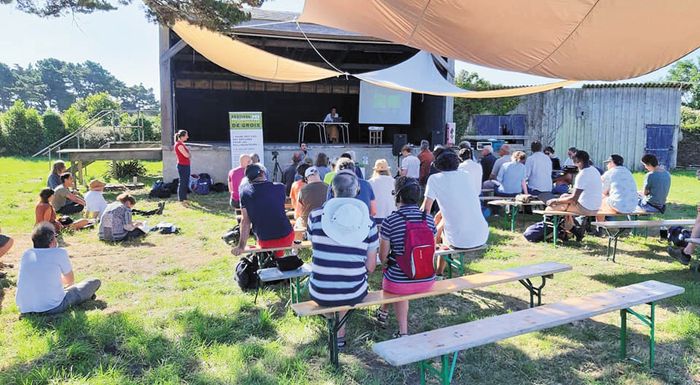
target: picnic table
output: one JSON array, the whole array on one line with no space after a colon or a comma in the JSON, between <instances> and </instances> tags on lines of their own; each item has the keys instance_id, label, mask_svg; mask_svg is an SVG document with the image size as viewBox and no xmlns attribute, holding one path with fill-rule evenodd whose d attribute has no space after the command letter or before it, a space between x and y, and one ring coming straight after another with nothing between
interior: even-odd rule
<instances>
[{"instance_id":1,"label":"picnic table","mask_svg":"<svg viewBox=\"0 0 700 385\"><path fill-rule=\"evenodd\" d=\"M504 207L507 215L505 216L506 220L510 219L510 231L513 232L515 231L515 226L517 215L520 209L525 206L546 206L545 202L538 200L532 200L528 202L523 202L512 199L502 199L493 200L488 202L489 205L500 207Z\"/></svg>"}]
</instances>

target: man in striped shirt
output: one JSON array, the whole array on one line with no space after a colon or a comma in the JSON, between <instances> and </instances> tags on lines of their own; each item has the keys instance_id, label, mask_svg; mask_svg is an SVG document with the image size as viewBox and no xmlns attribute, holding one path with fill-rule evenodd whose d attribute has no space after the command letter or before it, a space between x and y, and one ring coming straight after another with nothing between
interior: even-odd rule
<instances>
[{"instance_id":1,"label":"man in striped shirt","mask_svg":"<svg viewBox=\"0 0 700 385\"><path fill-rule=\"evenodd\" d=\"M312 270L309 289L311 298L320 305L327 306L354 305L362 301L368 292L367 274L373 272L376 266L376 257L379 244L377 228L369 216L367 208L363 202L355 198L359 190L358 178L353 173L340 173L333 178L332 186L335 198L330 199L322 207L310 212L307 228L312 245ZM342 348L345 344L345 330L343 326L338 332L338 346Z\"/></svg>"}]
</instances>

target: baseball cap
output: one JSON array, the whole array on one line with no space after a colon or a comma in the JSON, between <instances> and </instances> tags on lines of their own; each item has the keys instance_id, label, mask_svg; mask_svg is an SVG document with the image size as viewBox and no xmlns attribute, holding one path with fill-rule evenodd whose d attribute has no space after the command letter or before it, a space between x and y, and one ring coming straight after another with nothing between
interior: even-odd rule
<instances>
[{"instance_id":1,"label":"baseball cap","mask_svg":"<svg viewBox=\"0 0 700 385\"><path fill-rule=\"evenodd\" d=\"M319 173L318 169L314 166L310 167L305 171L305 172L304 176L307 178L315 174L319 174Z\"/></svg>"},{"instance_id":2,"label":"baseball cap","mask_svg":"<svg viewBox=\"0 0 700 385\"><path fill-rule=\"evenodd\" d=\"M255 163L248 165L245 171L245 174L249 181L251 181L257 178L263 170L263 168L258 163Z\"/></svg>"}]
</instances>

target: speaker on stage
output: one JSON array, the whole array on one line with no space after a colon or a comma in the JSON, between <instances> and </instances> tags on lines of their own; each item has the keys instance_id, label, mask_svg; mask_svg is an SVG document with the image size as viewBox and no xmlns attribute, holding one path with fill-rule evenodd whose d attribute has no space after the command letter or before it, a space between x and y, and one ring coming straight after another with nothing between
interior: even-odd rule
<instances>
[{"instance_id":1,"label":"speaker on stage","mask_svg":"<svg viewBox=\"0 0 700 385\"><path fill-rule=\"evenodd\" d=\"M407 144L407 135L405 134L394 134L393 141L392 154L395 156L400 156L402 147Z\"/></svg>"}]
</instances>

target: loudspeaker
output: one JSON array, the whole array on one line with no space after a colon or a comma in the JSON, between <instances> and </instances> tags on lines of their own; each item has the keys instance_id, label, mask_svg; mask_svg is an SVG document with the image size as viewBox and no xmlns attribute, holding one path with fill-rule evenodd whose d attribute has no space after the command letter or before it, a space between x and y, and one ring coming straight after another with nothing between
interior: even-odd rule
<instances>
[{"instance_id":1,"label":"loudspeaker","mask_svg":"<svg viewBox=\"0 0 700 385\"><path fill-rule=\"evenodd\" d=\"M407 135L405 134L394 134L393 138L393 142L392 153L395 156L400 156L402 147L407 144Z\"/></svg>"}]
</instances>

